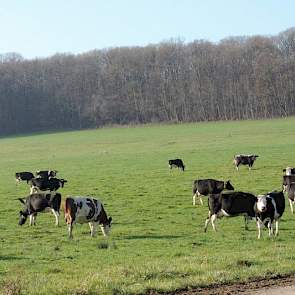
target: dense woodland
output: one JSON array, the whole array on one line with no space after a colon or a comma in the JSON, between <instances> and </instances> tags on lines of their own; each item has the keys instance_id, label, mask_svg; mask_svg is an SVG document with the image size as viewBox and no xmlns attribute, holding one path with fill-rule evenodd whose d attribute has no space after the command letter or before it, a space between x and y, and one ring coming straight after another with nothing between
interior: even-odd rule
<instances>
[{"instance_id":1,"label":"dense woodland","mask_svg":"<svg viewBox=\"0 0 295 295\"><path fill-rule=\"evenodd\" d=\"M0 55L0 135L41 131L91 128L114 124L134 124L152 122L180 122L268 118L295 115L295 27L274 36L232 37L214 43L204 40L197 40L191 43L185 43L180 40L173 40L143 47L123 47L98 50L79 55L65 54L57 54L48 58L26 60L16 53L8 53Z\"/></svg>"}]
</instances>

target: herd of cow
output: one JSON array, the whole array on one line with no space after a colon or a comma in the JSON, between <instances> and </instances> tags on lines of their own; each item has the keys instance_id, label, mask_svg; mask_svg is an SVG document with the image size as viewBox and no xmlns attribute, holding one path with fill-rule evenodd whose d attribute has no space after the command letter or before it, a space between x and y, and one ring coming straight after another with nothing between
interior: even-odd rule
<instances>
[{"instance_id":1,"label":"herd of cow","mask_svg":"<svg viewBox=\"0 0 295 295\"><path fill-rule=\"evenodd\" d=\"M257 223L258 233L258 239L261 238L261 229L265 226L269 229L269 236L274 234L273 224L275 223L275 235L278 235L278 223L285 210L285 201L284 192L287 193L292 213L294 213L293 206L295 198L295 168L288 167L282 171L284 172L282 184L283 190L279 192L275 191L256 196L250 193L235 191L230 181L223 181L212 179L199 179L194 181L193 186L193 205L196 206L196 198L199 198L200 203L203 204L201 196L208 196L209 215L205 222L204 232L206 232L209 222L211 222L214 231L216 231L216 219L225 216L229 217L243 215L245 219L245 229L248 229L247 222L251 219L255 219ZM238 171L239 164L248 165L250 171L258 155L235 155L233 163ZM184 162L180 159L175 159L168 162L170 168L175 167L179 168L184 172ZM224 190L228 190L226 193Z\"/></svg>"},{"instance_id":2,"label":"herd of cow","mask_svg":"<svg viewBox=\"0 0 295 295\"><path fill-rule=\"evenodd\" d=\"M59 221L61 202L61 194L57 192L58 189L63 187L67 180L55 178L57 171L53 170L47 171L36 171L36 178L32 172L17 172L15 176L17 183L21 181L26 181L30 186L30 194L24 199L20 198L18 199L24 206L23 210L20 211L19 225L23 225L29 216L29 225L35 225L36 217L39 212L45 212L50 211L54 214L56 221L56 226L59 226ZM91 236L94 236L96 230L96 226L99 225L104 236L106 236L110 230L112 218L108 218L101 201L88 197L79 197L67 197L63 203L65 220L68 226L69 239L73 237L72 233L73 225L76 223L88 223L91 231Z\"/></svg>"},{"instance_id":3,"label":"herd of cow","mask_svg":"<svg viewBox=\"0 0 295 295\"><path fill-rule=\"evenodd\" d=\"M196 206L196 197L203 204L201 196L208 196L208 200L209 214L205 222L205 232L210 221L215 232L216 230L215 219L225 216L236 216L243 215L245 219L245 229L247 229L247 224L250 219L255 219L257 223L258 233L258 238L261 238L261 230L264 226L268 228L269 232L269 236L273 235L273 226L275 222L275 235L278 235L278 223L285 210L285 203L284 192L287 192L292 213L293 213L293 205L295 198L295 168L286 167L283 171L283 191L279 192L275 191L262 195L256 196L250 193L235 191L230 181L223 181L212 179L199 179L194 181L193 186L193 205ZM53 170L37 171L36 176L30 172L19 172L15 174L16 182L25 181L30 185L30 194L25 199L19 198L24 207L20 212L19 224L23 225L29 216L29 225L35 225L36 217L39 212L45 212L50 211L54 214L57 227L59 224L60 208L62 203L61 194L56 191L60 188L63 188L67 180L56 178L57 171ZM63 202L64 215L68 228L68 232L69 238L73 238L72 231L74 223L88 223L91 231L91 236L95 236L96 226L99 225L104 236L110 231L112 218L108 217L101 202L95 198L78 196L74 197L69 196ZM233 162L237 170L240 164L248 166L250 171L258 155L236 155ZM175 167L182 169L184 172L185 166L181 159L168 160L170 168Z\"/></svg>"}]
</instances>

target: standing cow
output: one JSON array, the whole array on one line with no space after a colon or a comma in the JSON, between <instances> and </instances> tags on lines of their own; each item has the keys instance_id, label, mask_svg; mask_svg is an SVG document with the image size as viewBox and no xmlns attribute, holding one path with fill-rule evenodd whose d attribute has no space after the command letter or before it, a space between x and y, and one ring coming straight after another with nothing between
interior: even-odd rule
<instances>
[{"instance_id":1,"label":"standing cow","mask_svg":"<svg viewBox=\"0 0 295 295\"><path fill-rule=\"evenodd\" d=\"M110 230L111 226L112 217L108 218L106 213L102 204L99 200L93 198L87 197L68 197L65 201L64 206L64 210L65 220L68 226L69 238L73 238L72 231L74 223L88 223L90 227L92 238L95 234L96 226L99 225L104 236L106 236Z\"/></svg>"},{"instance_id":2,"label":"standing cow","mask_svg":"<svg viewBox=\"0 0 295 295\"><path fill-rule=\"evenodd\" d=\"M169 165L169 167L171 170L174 166L175 167L182 169L183 172L185 168L185 166L182 160L180 159L173 159L168 161Z\"/></svg>"},{"instance_id":3,"label":"standing cow","mask_svg":"<svg viewBox=\"0 0 295 295\"><path fill-rule=\"evenodd\" d=\"M276 229L275 232L275 236L277 236L279 230L278 226L279 220L283 214L285 209L285 200L283 192L277 192L273 191L264 195L258 195L258 200L255 206L255 212L257 221L258 233L258 240L261 236L261 230L264 225L268 227L269 231L269 236L273 235L273 222L275 222Z\"/></svg>"},{"instance_id":4,"label":"standing cow","mask_svg":"<svg viewBox=\"0 0 295 295\"><path fill-rule=\"evenodd\" d=\"M196 197L198 197L200 201L200 202L203 206L203 201L201 197L201 195L206 196L210 194L217 194L221 193L224 189L229 190L234 190L234 188L231 184L229 180L228 181L224 181L212 179L198 179L200 180L195 180L193 186L193 204L195 207L196 203Z\"/></svg>"},{"instance_id":5,"label":"standing cow","mask_svg":"<svg viewBox=\"0 0 295 295\"><path fill-rule=\"evenodd\" d=\"M30 220L29 225L35 225L37 213L42 212L46 212L51 211L54 215L56 219L56 226L60 225L59 224L59 220L61 200L61 194L57 193L39 194L32 194L24 199L19 198L19 200L24 206L23 210L20 211L19 225L23 225L26 221L28 216Z\"/></svg>"},{"instance_id":6,"label":"standing cow","mask_svg":"<svg viewBox=\"0 0 295 295\"><path fill-rule=\"evenodd\" d=\"M238 168L240 164L244 165L248 165L249 169L250 170L251 170L253 165L255 161L259 156L257 155L235 155L234 158L233 163L238 171L240 169Z\"/></svg>"},{"instance_id":7,"label":"standing cow","mask_svg":"<svg viewBox=\"0 0 295 295\"><path fill-rule=\"evenodd\" d=\"M215 223L217 219L224 216L228 217L232 217L236 216L243 215L245 219L245 229L248 229L247 225L248 219L255 218L255 214L254 207L256 203L257 199L254 195L244 192L223 192L219 194L210 194L208 201L209 211L209 215L205 222L204 232L206 232L208 224L209 224L210 220L214 231L216 231L216 227Z\"/></svg>"}]
</instances>

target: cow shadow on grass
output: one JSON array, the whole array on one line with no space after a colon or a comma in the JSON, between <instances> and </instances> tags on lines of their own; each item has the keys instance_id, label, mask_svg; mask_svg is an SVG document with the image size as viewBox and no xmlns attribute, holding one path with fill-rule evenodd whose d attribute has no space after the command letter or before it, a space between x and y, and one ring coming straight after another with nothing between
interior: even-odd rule
<instances>
[{"instance_id":1,"label":"cow shadow on grass","mask_svg":"<svg viewBox=\"0 0 295 295\"><path fill-rule=\"evenodd\" d=\"M19 256L7 255L0 255L0 261L7 261L18 260L22 260L27 259L27 258Z\"/></svg>"},{"instance_id":2,"label":"cow shadow on grass","mask_svg":"<svg viewBox=\"0 0 295 295\"><path fill-rule=\"evenodd\" d=\"M123 238L128 240L137 239L174 239L183 238L183 236L179 235L159 235L151 234L153 235L146 234L144 235L132 235L126 236Z\"/></svg>"}]
</instances>

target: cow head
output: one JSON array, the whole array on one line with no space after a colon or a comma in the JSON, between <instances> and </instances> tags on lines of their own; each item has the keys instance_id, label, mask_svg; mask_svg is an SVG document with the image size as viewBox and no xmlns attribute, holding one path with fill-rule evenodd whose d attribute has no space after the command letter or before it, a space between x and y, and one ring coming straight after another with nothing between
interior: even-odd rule
<instances>
[{"instance_id":1,"label":"cow head","mask_svg":"<svg viewBox=\"0 0 295 295\"><path fill-rule=\"evenodd\" d=\"M258 155L254 155L252 156L253 160L257 160L255 159L259 157Z\"/></svg>"},{"instance_id":2,"label":"cow head","mask_svg":"<svg viewBox=\"0 0 295 295\"><path fill-rule=\"evenodd\" d=\"M67 183L68 181L64 179L60 179L59 184L61 185L59 186L63 188L64 187L64 183Z\"/></svg>"},{"instance_id":3,"label":"cow head","mask_svg":"<svg viewBox=\"0 0 295 295\"><path fill-rule=\"evenodd\" d=\"M28 213L24 211L20 211L19 214L19 225L21 225L25 224L26 221L28 216Z\"/></svg>"},{"instance_id":4,"label":"cow head","mask_svg":"<svg viewBox=\"0 0 295 295\"><path fill-rule=\"evenodd\" d=\"M268 196L264 195L258 195L257 198L257 210L260 212L265 212L267 208L267 201L266 197Z\"/></svg>"},{"instance_id":5,"label":"cow head","mask_svg":"<svg viewBox=\"0 0 295 295\"><path fill-rule=\"evenodd\" d=\"M111 229L111 227L112 217L109 217L105 223L100 225L102 232L104 236L107 236Z\"/></svg>"},{"instance_id":6,"label":"cow head","mask_svg":"<svg viewBox=\"0 0 295 295\"><path fill-rule=\"evenodd\" d=\"M234 190L234 188L231 184L229 180L225 182L225 187L224 185L225 189L230 190Z\"/></svg>"}]
</instances>

